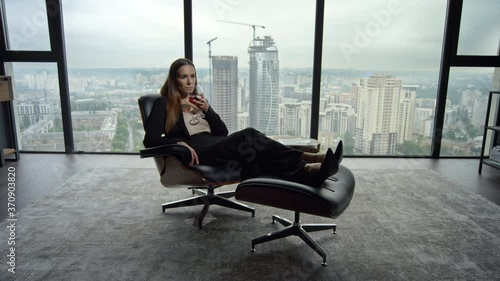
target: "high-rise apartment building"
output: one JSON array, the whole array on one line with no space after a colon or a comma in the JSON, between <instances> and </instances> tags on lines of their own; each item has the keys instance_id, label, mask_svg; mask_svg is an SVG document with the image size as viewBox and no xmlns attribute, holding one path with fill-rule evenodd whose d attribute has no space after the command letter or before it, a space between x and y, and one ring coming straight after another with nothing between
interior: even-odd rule
<instances>
[{"instance_id":1,"label":"high-rise apartment building","mask_svg":"<svg viewBox=\"0 0 500 281\"><path fill-rule=\"evenodd\" d=\"M230 133L238 130L238 61L237 57L231 56L212 56L212 86L211 105L225 123Z\"/></svg>"},{"instance_id":2,"label":"high-rise apartment building","mask_svg":"<svg viewBox=\"0 0 500 281\"><path fill-rule=\"evenodd\" d=\"M414 134L416 134L422 135L421 132L420 127L422 123L420 122L428 120L433 120L434 114L434 109L432 108L417 107L415 110L414 132Z\"/></svg>"},{"instance_id":3,"label":"high-rise apartment building","mask_svg":"<svg viewBox=\"0 0 500 281\"><path fill-rule=\"evenodd\" d=\"M443 122L444 126L449 127L450 127L458 121L458 110L459 110L457 106L453 106L446 108Z\"/></svg>"},{"instance_id":4,"label":"high-rise apartment building","mask_svg":"<svg viewBox=\"0 0 500 281\"><path fill-rule=\"evenodd\" d=\"M387 155L394 154L398 141L399 117L402 88L402 81L391 76L387 75L371 75L373 76L361 78L360 83L358 96L356 128L355 148L360 154L379 155Z\"/></svg>"},{"instance_id":5,"label":"high-rise apartment building","mask_svg":"<svg viewBox=\"0 0 500 281\"><path fill-rule=\"evenodd\" d=\"M297 102L288 102L280 104L279 130L279 135L300 136L301 121L300 114L301 108L301 104Z\"/></svg>"},{"instance_id":6,"label":"high-rise apartment building","mask_svg":"<svg viewBox=\"0 0 500 281\"><path fill-rule=\"evenodd\" d=\"M279 119L278 134L283 135L306 137L310 136L311 108L311 101L304 101L300 102L295 99L285 99L279 106Z\"/></svg>"},{"instance_id":7,"label":"high-rise apartment building","mask_svg":"<svg viewBox=\"0 0 500 281\"><path fill-rule=\"evenodd\" d=\"M475 98L482 95L481 91L472 89L465 89L467 90L463 90L461 93L460 105L464 108L468 108L469 109L473 107L474 105Z\"/></svg>"},{"instance_id":8,"label":"high-rise apartment building","mask_svg":"<svg viewBox=\"0 0 500 281\"><path fill-rule=\"evenodd\" d=\"M300 117L301 121L300 136L304 138L308 138L310 137L311 127L311 117L312 113L311 111L312 105L311 101L302 101L301 104Z\"/></svg>"},{"instance_id":9,"label":"high-rise apartment building","mask_svg":"<svg viewBox=\"0 0 500 281\"><path fill-rule=\"evenodd\" d=\"M345 133L354 134L355 130L355 124L356 116L354 110L351 105L345 104L336 103L332 104L329 104L325 111L325 117L323 120L324 124L321 124L325 131L333 132L337 138L341 138L345 136Z\"/></svg>"},{"instance_id":10,"label":"high-rise apartment building","mask_svg":"<svg viewBox=\"0 0 500 281\"><path fill-rule=\"evenodd\" d=\"M19 118L20 122L26 127L34 124L43 120L50 119L56 112L52 105L47 102L43 101L33 100L35 101L28 101L22 102L17 105L17 111Z\"/></svg>"},{"instance_id":11,"label":"high-rise apartment building","mask_svg":"<svg viewBox=\"0 0 500 281\"><path fill-rule=\"evenodd\" d=\"M471 124L478 126L482 126L485 118L487 105L487 95L483 94L481 91L473 89L467 89L461 92L460 106L462 110L466 111L470 120Z\"/></svg>"},{"instance_id":12,"label":"high-rise apartment building","mask_svg":"<svg viewBox=\"0 0 500 281\"><path fill-rule=\"evenodd\" d=\"M279 87L279 66L278 51L273 40L269 35L262 38L258 37L254 39L248 49L249 57L249 126L269 135L277 134L278 117Z\"/></svg>"},{"instance_id":13,"label":"high-rise apartment building","mask_svg":"<svg viewBox=\"0 0 500 281\"><path fill-rule=\"evenodd\" d=\"M433 120L429 119L425 120L423 120L419 122L419 130L418 134L421 136L425 137L430 138L434 129L434 124Z\"/></svg>"},{"instance_id":14,"label":"high-rise apartment building","mask_svg":"<svg viewBox=\"0 0 500 281\"><path fill-rule=\"evenodd\" d=\"M474 104L472 108L470 119L472 124L476 126L484 126L485 119L487 108L488 100L488 96L485 95L475 96Z\"/></svg>"},{"instance_id":15,"label":"high-rise apartment building","mask_svg":"<svg viewBox=\"0 0 500 281\"><path fill-rule=\"evenodd\" d=\"M398 135L398 143L401 143L405 141L412 140L413 138L415 120L416 98L416 92L417 86L404 86L403 85L399 103L398 118L398 126L397 130L399 134Z\"/></svg>"}]
</instances>

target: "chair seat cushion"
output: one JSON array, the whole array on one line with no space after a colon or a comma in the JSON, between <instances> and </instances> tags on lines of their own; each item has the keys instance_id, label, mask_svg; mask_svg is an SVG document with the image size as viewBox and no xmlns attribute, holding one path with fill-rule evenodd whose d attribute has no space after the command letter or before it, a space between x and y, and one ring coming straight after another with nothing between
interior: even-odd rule
<instances>
[{"instance_id":1,"label":"chair seat cushion","mask_svg":"<svg viewBox=\"0 0 500 281\"><path fill-rule=\"evenodd\" d=\"M199 165L188 166L188 169L196 172L200 174L203 178L203 179L209 183L217 185L223 185L228 184L235 183L240 181L241 177L239 170L231 170L224 167L215 166Z\"/></svg>"},{"instance_id":2,"label":"chair seat cushion","mask_svg":"<svg viewBox=\"0 0 500 281\"><path fill-rule=\"evenodd\" d=\"M280 179L262 177L249 179L241 182L237 187L235 194L235 199L300 212L331 218L337 218L347 208L354 194L355 180L351 171L344 166L340 165L339 170L336 174L330 177L323 183L322 187L317 187L305 185Z\"/></svg>"}]
</instances>

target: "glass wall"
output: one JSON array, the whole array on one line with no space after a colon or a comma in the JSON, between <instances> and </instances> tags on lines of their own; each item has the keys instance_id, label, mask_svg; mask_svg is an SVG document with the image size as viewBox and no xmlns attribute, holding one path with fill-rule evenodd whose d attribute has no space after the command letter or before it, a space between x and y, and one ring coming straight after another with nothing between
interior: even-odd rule
<instances>
[{"instance_id":1,"label":"glass wall","mask_svg":"<svg viewBox=\"0 0 500 281\"><path fill-rule=\"evenodd\" d=\"M167 75L168 68L171 62L184 54L183 15L182 1L162 1L148 0L139 2L130 0L97 1L99 0L79 1L63 0L64 22L73 131L75 143L75 150L91 152L136 152L143 147L142 142L144 134L136 99L145 94L158 93Z\"/></svg>"},{"instance_id":2,"label":"glass wall","mask_svg":"<svg viewBox=\"0 0 500 281\"><path fill-rule=\"evenodd\" d=\"M310 136L313 56L314 41L315 8L314 1L290 1L286 0L272 1L215 1L193 0L194 61L197 66L199 80L211 104L225 122L231 132L248 127L253 127L269 135Z\"/></svg>"},{"instance_id":3,"label":"glass wall","mask_svg":"<svg viewBox=\"0 0 500 281\"><path fill-rule=\"evenodd\" d=\"M13 50L18 50L45 51L50 50L50 42L48 29L47 12L45 0L4 0L5 6L5 25L6 25L8 49Z\"/></svg>"},{"instance_id":4,"label":"glass wall","mask_svg":"<svg viewBox=\"0 0 500 281\"><path fill-rule=\"evenodd\" d=\"M344 139L346 155L393 155L428 156L431 148L447 0L395 0L353 1L325 0L325 16L319 125L319 137L323 150ZM270 135L310 137L313 57L316 7L312 1L211 1L193 0L193 53L199 80L210 103L223 118L231 132L250 126ZM85 1L62 0L73 132L76 151L93 152L135 152L142 148L143 131L136 99L141 95L158 92L166 77L170 63L184 54L183 1L133 0ZM32 103L18 108L19 135L26 130L22 150L63 151L64 141L50 141L49 133L62 135L60 107L56 63L32 63L16 62L7 64L7 75L13 75L19 103ZM478 79L491 84L491 68L453 68L451 73L441 155L473 155L478 147L468 148L470 140L475 141L482 100L486 86L476 86ZM39 51L50 50L48 27L46 5L44 0L3 0L8 50ZM458 50L458 55L496 55L499 47L500 27L496 22L500 9L496 0L464 0ZM15 61L36 60L31 53L6 52L7 56ZM38 132L38 140L32 139L26 134L31 130ZM462 85L464 80L472 80L467 86Z\"/></svg>"},{"instance_id":5,"label":"glass wall","mask_svg":"<svg viewBox=\"0 0 500 281\"><path fill-rule=\"evenodd\" d=\"M7 72L6 74L13 77L14 99L15 116L17 128L16 127L20 150L29 151L65 151L65 146L63 134L57 67L56 63L17 63L7 63Z\"/></svg>"},{"instance_id":6,"label":"glass wall","mask_svg":"<svg viewBox=\"0 0 500 281\"><path fill-rule=\"evenodd\" d=\"M458 50L458 55L497 55L499 51L500 35L500 25L499 21L500 15L500 2L497 0L464 0L462 11L462 15L460 27Z\"/></svg>"},{"instance_id":7,"label":"glass wall","mask_svg":"<svg viewBox=\"0 0 500 281\"><path fill-rule=\"evenodd\" d=\"M319 135L323 147L333 146L340 139L344 140L345 154L354 155L430 155L430 144L437 93L447 1L417 1L407 0L395 1L383 0L369 1L355 0L349 1L326 1L323 53Z\"/></svg>"},{"instance_id":8,"label":"glass wall","mask_svg":"<svg viewBox=\"0 0 500 281\"><path fill-rule=\"evenodd\" d=\"M442 137L441 150L440 156L478 156L480 155L487 108L488 95L489 91L493 89L492 83L494 75L494 68L461 68L455 67L450 69L450 75Z\"/></svg>"}]
</instances>

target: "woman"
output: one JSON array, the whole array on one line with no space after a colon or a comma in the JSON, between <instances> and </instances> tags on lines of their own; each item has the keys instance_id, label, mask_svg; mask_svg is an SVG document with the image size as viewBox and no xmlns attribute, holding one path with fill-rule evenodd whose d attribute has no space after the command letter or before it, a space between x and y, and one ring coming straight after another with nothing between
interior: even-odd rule
<instances>
[{"instance_id":1,"label":"woman","mask_svg":"<svg viewBox=\"0 0 500 281\"><path fill-rule=\"evenodd\" d=\"M198 164L224 166L230 170L240 169L242 180L259 176L267 176L276 177L304 184L318 186L329 176L333 175L338 169L338 160L330 148L325 155L306 153L292 149L267 137L253 128L248 128L232 134L228 136L228 131L226 126L219 116L210 106L205 98L196 93L197 79L195 65L188 59L182 58L172 62L167 79L161 89L162 98L155 103L146 125L146 133L144 141L145 148L169 144L179 144L188 148L192 157L190 165Z\"/></svg>"}]
</instances>

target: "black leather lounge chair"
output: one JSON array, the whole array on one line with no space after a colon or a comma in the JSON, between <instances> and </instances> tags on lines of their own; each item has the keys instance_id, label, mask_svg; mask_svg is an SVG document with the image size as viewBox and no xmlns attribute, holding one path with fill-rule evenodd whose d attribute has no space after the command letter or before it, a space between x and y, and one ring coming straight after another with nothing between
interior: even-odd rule
<instances>
[{"instance_id":1,"label":"black leather lounge chair","mask_svg":"<svg viewBox=\"0 0 500 281\"><path fill-rule=\"evenodd\" d=\"M255 251L255 245L292 235L298 236L323 257L322 265L326 265L327 253L309 236L308 232L330 229L335 233L336 229L336 224L301 224L300 219L300 212L330 218L336 218L346 210L353 196L355 183L354 177L349 169L341 165L337 173L326 180L321 187L314 187L279 179L262 177L250 179L240 182L240 175L236 172L229 173L224 167L217 167L202 165L188 165L191 159L191 154L186 147L179 145L167 145L140 150L140 158L153 157L160 175L160 181L166 187L189 187L199 196L163 204L162 209L199 205L204 205L198 221L199 227L202 228L203 219L211 205L215 204L249 212L254 216L255 209L246 205L227 199L234 196L237 200L241 200L293 211L295 212L295 218L293 222L276 215L271 216L273 223L277 221L286 227L252 240L252 251ZM146 95L138 99L143 124L145 124L150 115L155 100L161 97L158 95ZM220 186L239 182L236 191L224 192L215 194L214 190ZM341 142L336 151L336 158L341 161L343 155Z\"/></svg>"},{"instance_id":2,"label":"black leather lounge chair","mask_svg":"<svg viewBox=\"0 0 500 281\"><path fill-rule=\"evenodd\" d=\"M173 208L200 205L204 205L198 220L198 225L201 229L203 225L203 220L211 205L218 205L248 212L255 216L255 209L244 204L227 199L234 196L235 192L231 191L215 193L215 189L221 186L240 182L240 174L236 171L229 171L224 167L218 167L203 165L195 165L189 166L191 159L191 153L187 148L181 145L173 144L143 149L139 152L141 158L153 157L160 176L160 181L164 187L182 187L192 189L192 193L198 195L193 197L163 204L161 209L164 213L166 209ZM152 94L139 97L138 102L144 128L152 110L155 100L160 98L160 95Z\"/></svg>"}]
</instances>

